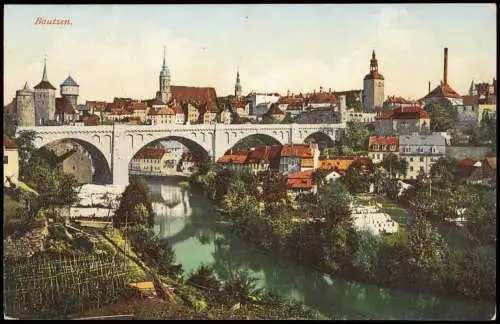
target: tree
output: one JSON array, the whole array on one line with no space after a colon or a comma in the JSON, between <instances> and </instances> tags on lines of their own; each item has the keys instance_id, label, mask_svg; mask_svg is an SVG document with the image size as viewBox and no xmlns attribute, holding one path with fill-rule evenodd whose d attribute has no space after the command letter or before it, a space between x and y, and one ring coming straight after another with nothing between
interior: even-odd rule
<instances>
[{"instance_id":1,"label":"tree","mask_svg":"<svg viewBox=\"0 0 500 324\"><path fill-rule=\"evenodd\" d=\"M17 127L17 126L15 118L8 110L4 108L3 115L3 123L4 135L14 139Z\"/></svg>"},{"instance_id":2,"label":"tree","mask_svg":"<svg viewBox=\"0 0 500 324\"><path fill-rule=\"evenodd\" d=\"M268 215L277 215L281 213L283 207L289 206L289 198L287 192L288 187L287 182L287 177L277 172L269 171L265 176L263 180L263 191L262 195L264 200L266 211Z\"/></svg>"},{"instance_id":3,"label":"tree","mask_svg":"<svg viewBox=\"0 0 500 324\"><path fill-rule=\"evenodd\" d=\"M361 193L365 193L369 192L370 186L371 178L365 166L360 161L356 160L348 167L346 175L344 180L349 190L352 195L356 195Z\"/></svg>"},{"instance_id":4,"label":"tree","mask_svg":"<svg viewBox=\"0 0 500 324\"><path fill-rule=\"evenodd\" d=\"M135 178L131 178L130 184L126 188L121 198L120 204L113 217L113 227L121 227L126 224L131 225L136 224L140 224L152 227L154 219L154 214L149 194L149 190L146 184Z\"/></svg>"},{"instance_id":5,"label":"tree","mask_svg":"<svg viewBox=\"0 0 500 324\"><path fill-rule=\"evenodd\" d=\"M428 111L430 116L431 122L430 129L431 131L442 132L447 131L454 128L458 120L458 112L456 108L452 106L448 100L440 100L442 101L433 102L426 105L424 109Z\"/></svg>"},{"instance_id":6,"label":"tree","mask_svg":"<svg viewBox=\"0 0 500 324\"><path fill-rule=\"evenodd\" d=\"M409 280L418 285L425 284L430 285L426 281L430 279L434 282L437 282L439 278L437 270L441 267L447 256L447 246L444 240L441 236L436 228L428 221L424 217L421 213L416 212L412 215L414 218L410 226L408 244L410 256L408 260L412 276Z\"/></svg>"},{"instance_id":7,"label":"tree","mask_svg":"<svg viewBox=\"0 0 500 324\"><path fill-rule=\"evenodd\" d=\"M363 103L360 101L354 101L352 104L352 108L353 108L355 112L363 112L365 111L365 107Z\"/></svg>"},{"instance_id":8,"label":"tree","mask_svg":"<svg viewBox=\"0 0 500 324\"><path fill-rule=\"evenodd\" d=\"M403 158L399 157L394 154L390 153L392 154L385 155L382 161L379 165L382 167L387 171L388 171L391 178L397 178L398 176L405 177L407 172L408 166L408 162Z\"/></svg>"},{"instance_id":9,"label":"tree","mask_svg":"<svg viewBox=\"0 0 500 324\"><path fill-rule=\"evenodd\" d=\"M374 271L377 265L378 256L378 252L380 247L380 239L368 231L362 231L358 233L358 245L354 260L354 266L360 271L362 275L366 276L371 277L375 275Z\"/></svg>"},{"instance_id":10,"label":"tree","mask_svg":"<svg viewBox=\"0 0 500 324\"><path fill-rule=\"evenodd\" d=\"M235 272L230 272L230 277L228 281L224 283L222 290L222 294L225 298L225 304L228 306L233 306L236 304L248 304L253 303L261 299L263 295L263 288L257 288L256 281L257 283L257 278L249 275L248 271L244 270L240 270Z\"/></svg>"},{"instance_id":11,"label":"tree","mask_svg":"<svg viewBox=\"0 0 500 324\"><path fill-rule=\"evenodd\" d=\"M457 160L453 158L447 157L441 157L432 165L430 171L430 175L434 181L435 180L439 179L446 182L455 183L458 181L458 173L459 165Z\"/></svg>"},{"instance_id":12,"label":"tree","mask_svg":"<svg viewBox=\"0 0 500 324\"><path fill-rule=\"evenodd\" d=\"M342 267L350 266L350 263L356 249L356 235L354 230L350 207L351 203L351 199L347 190L343 184L339 182L332 182L323 186L318 192L319 201L316 209L314 213L319 218L325 218L324 222L321 227L321 235L323 240L322 251L323 249L321 266L334 272L342 269Z\"/></svg>"},{"instance_id":13,"label":"tree","mask_svg":"<svg viewBox=\"0 0 500 324\"><path fill-rule=\"evenodd\" d=\"M324 186L326 175L327 177L327 171L326 171L322 169L318 169L315 171L313 171L312 176L312 181L313 185L316 185L319 189L323 184Z\"/></svg>"},{"instance_id":14,"label":"tree","mask_svg":"<svg viewBox=\"0 0 500 324\"><path fill-rule=\"evenodd\" d=\"M27 165L31 157L36 150L34 142L36 135L36 131L20 131L15 139L16 145L18 146L20 162L20 174L22 174L26 171Z\"/></svg>"},{"instance_id":15,"label":"tree","mask_svg":"<svg viewBox=\"0 0 500 324\"><path fill-rule=\"evenodd\" d=\"M343 141L346 145L354 149L362 149L366 147L366 143L368 139L370 133L366 125L363 123L355 121L350 121L352 122L347 122L347 126L345 130L344 129L345 138Z\"/></svg>"},{"instance_id":16,"label":"tree","mask_svg":"<svg viewBox=\"0 0 500 324\"><path fill-rule=\"evenodd\" d=\"M205 264L201 264L196 271L190 273L189 277L186 281L186 283L192 285L196 287L202 287L210 294L218 293L221 285L219 281L216 277L213 268Z\"/></svg>"}]
</instances>

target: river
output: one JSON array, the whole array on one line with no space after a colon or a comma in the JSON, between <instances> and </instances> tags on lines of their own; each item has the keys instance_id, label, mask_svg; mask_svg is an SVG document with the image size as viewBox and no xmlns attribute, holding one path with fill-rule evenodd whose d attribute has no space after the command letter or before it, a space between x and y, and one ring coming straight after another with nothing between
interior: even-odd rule
<instances>
[{"instance_id":1,"label":"river","mask_svg":"<svg viewBox=\"0 0 500 324\"><path fill-rule=\"evenodd\" d=\"M309 307L330 318L354 320L358 319L395 320L483 320L490 319L494 312L495 303L457 300L445 297L403 292L371 285L353 282L305 269L300 269L291 262L279 261L277 257L263 252L231 233L227 225L215 222L211 202L203 196L181 189L174 180L149 180L148 182L156 214L155 223L155 230L163 239L167 239L172 244L178 262L182 264L185 273L195 270L203 263L214 267L217 277L223 280L227 279L229 269L246 269L259 280L257 285L277 294L301 301ZM214 243L220 239L224 239L224 246Z\"/></svg>"}]
</instances>

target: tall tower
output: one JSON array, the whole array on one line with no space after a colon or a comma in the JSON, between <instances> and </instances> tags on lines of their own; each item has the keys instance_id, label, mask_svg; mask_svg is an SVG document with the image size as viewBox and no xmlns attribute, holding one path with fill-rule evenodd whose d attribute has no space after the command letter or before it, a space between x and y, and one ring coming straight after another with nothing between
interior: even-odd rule
<instances>
[{"instance_id":1,"label":"tall tower","mask_svg":"<svg viewBox=\"0 0 500 324\"><path fill-rule=\"evenodd\" d=\"M27 82L26 82L23 89L16 91L16 98L17 122L18 126L35 126L35 112L34 95L34 91L29 88Z\"/></svg>"},{"instance_id":2,"label":"tall tower","mask_svg":"<svg viewBox=\"0 0 500 324\"><path fill-rule=\"evenodd\" d=\"M157 99L158 99L164 104L168 103L172 96L171 94L171 90L170 83L171 79L170 72L166 64L166 47L164 47L163 59L163 63L159 78L159 90L157 93Z\"/></svg>"},{"instance_id":3,"label":"tall tower","mask_svg":"<svg viewBox=\"0 0 500 324\"><path fill-rule=\"evenodd\" d=\"M383 106L384 98L384 78L378 71L378 61L376 57L375 51L373 49L372 56L370 63L370 72L364 77L363 88L364 95L363 102L364 106L367 111L373 111L375 108Z\"/></svg>"},{"instance_id":4,"label":"tall tower","mask_svg":"<svg viewBox=\"0 0 500 324\"><path fill-rule=\"evenodd\" d=\"M235 95L238 100L242 95L242 87L240 81L239 68L238 66L237 73L235 88Z\"/></svg>"},{"instance_id":5,"label":"tall tower","mask_svg":"<svg viewBox=\"0 0 500 324\"><path fill-rule=\"evenodd\" d=\"M47 76L46 63L46 58L44 61L44 66L42 80L39 84L34 87L35 91L34 97L35 111L35 125L43 125L44 122L50 120L54 120L55 114L55 93L56 89L48 80Z\"/></svg>"},{"instance_id":6,"label":"tall tower","mask_svg":"<svg viewBox=\"0 0 500 324\"><path fill-rule=\"evenodd\" d=\"M477 91L474 83L474 80L472 80L470 85L469 92L469 96L473 96L477 95Z\"/></svg>"},{"instance_id":7,"label":"tall tower","mask_svg":"<svg viewBox=\"0 0 500 324\"><path fill-rule=\"evenodd\" d=\"M79 93L79 86L70 75L69 75L66 80L62 81L64 82L60 84L60 91L61 97L68 99L72 104L75 109L76 109L77 104L77 100Z\"/></svg>"}]
</instances>

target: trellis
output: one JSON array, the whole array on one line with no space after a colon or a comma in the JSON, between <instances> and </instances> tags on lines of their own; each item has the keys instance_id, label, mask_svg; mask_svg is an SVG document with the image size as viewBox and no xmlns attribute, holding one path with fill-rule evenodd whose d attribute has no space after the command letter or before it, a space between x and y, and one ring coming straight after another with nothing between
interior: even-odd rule
<instances>
[{"instance_id":1,"label":"trellis","mask_svg":"<svg viewBox=\"0 0 500 324\"><path fill-rule=\"evenodd\" d=\"M5 313L10 315L17 314L53 314L62 315L90 308L99 307L104 304L118 299L127 287L126 280L128 269L124 257L117 255L101 255L67 256L49 257L45 256L28 258L21 261L13 262L4 266L4 297Z\"/></svg>"}]
</instances>

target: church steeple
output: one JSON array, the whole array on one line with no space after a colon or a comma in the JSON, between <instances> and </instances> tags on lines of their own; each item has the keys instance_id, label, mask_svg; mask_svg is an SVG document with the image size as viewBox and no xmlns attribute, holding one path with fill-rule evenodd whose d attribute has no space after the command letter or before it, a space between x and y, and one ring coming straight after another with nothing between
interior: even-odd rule
<instances>
[{"instance_id":1,"label":"church steeple","mask_svg":"<svg viewBox=\"0 0 500 324\"><path fill-rule=\"evenodd\" d=\"M378 60L376 59L376 55L374 49L372 52L372 57L370 61L370 72L378 72Z\"/></svg>"},{"instance_id":2,"label":"church steeple","mask_svg":"<svg viewBox=\"0 0 500 324\"><path fill-rule=\"evenodd\" d=\"M242 87L240 82L239 67L237 67L237 74L235 88L235 95L237 98L241 97L242 93Z\"/></svg>"},{"instance_id":3,"label":"church steeple","mask_svg":"<svg viewBox=\"0 0 500 324\"><path fill-rule=\"evenodd\" d=\"M159 78L159 90L157 93L157 99L158 99L164 104L168 103L168 102L171 98L170 79L171 81L170 72L166 63L166 46L164 46L163 53L163 62Z\"/></svg>"},{"instance_id":4,"label":"church steeple","mask_svg":"<svg viewBox=\"0 0 500 324\"><path fill-rule=\"evenodd\" d=\"M164 46L163 57L163 64L162 69L166 69L166 46Z\"/></svg>"},{"instance_id":5,"label":"church steeple","mask_svg":"<svg viewBox=\"0 0 500 324\"><path fill-rule=\"evenodd\" d=\"M46 57L45 55L44 61L44 65L43 72L42 81L48 81L46 67Z\"/></svg>"},{"instance_id":6,"label":"church steeple","mask_svg":"<svg viewBox=\"0 0 500 324\"><path fill-rule=\"evenodd\" d=\"M473 96L477 95L476 88L474 82L474 80L472 80L470 85L469 92L469 96Z\"/></svg>"}]
</instances>

